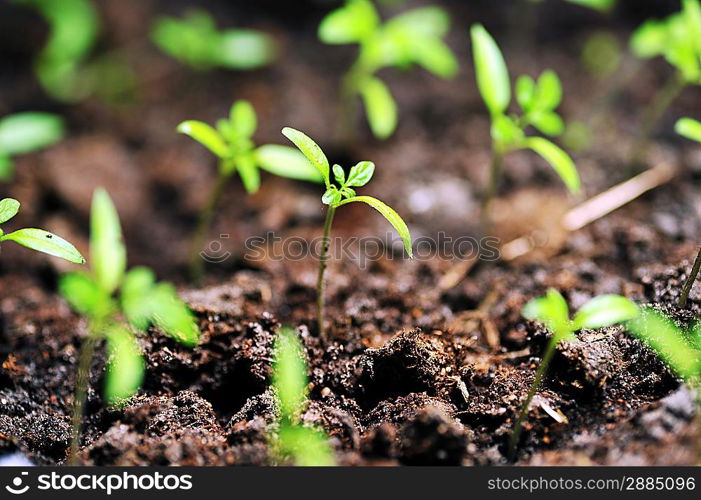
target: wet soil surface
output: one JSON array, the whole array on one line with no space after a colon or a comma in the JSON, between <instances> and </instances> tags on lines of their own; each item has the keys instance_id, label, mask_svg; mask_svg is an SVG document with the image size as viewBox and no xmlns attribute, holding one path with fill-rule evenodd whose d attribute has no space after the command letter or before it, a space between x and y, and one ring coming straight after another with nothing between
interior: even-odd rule
<instances>
[{"instance_id":1,"label":"wet soil surface","mask_svg":"<svg viewBox=\"0 0 701 500\"><path fill-rule=\"evenodd\" d=\"M279 262L272 246L257 259L244 255L243 240L269 232L311 240L319 235L323 217L317 187L266 177L260 194L247 198L236 181L231 184L212 232L231 254L223 263L210 266L207 284L195 290L183 280L188 235L214 175L211 159L199 147L174 135L173 126L186 117L211 121L224 114L233 98L250 98L260 115L259 142L283 142L278 130L287 123L310 133L339 161L375 160L379 168L372 192L405 214L414 237L478 235L479 201L488 162L488 120L475 90L464 26L481 19L494 24L495 35L506 37L509 19L483 5L470 9L460 2L447 2L459 27L449 40L466 68L456 81L444 82L419 72L384 74L401 105L401 124L396 137L382 144L369 139L365 131L356 145L339 144L334 137L336 82L353 53L344 48L319 46L312 33L324 9L305 1L305 19L291 27L285 19L211 1L225 26L243 24L272 30L287 48L278 64L261 72L192 74L156 52L147 42L124 48L140 71L147 67L135 108L109 108L93 100L65 109L71 129L69 139L48 151L19 159L17 181L2 191L24 202L19 222L53 229L86 249L89 200L95 185L108 185L122 217L132 265L145 264L181 285L181 295L196 312L202 333L202 344L189 350L152 329L139 339L148 364L144 388L120 410L105 409L101 396L105 360L101 349L92 367L80 462L98 465L219 465L268 463L268 438L276 432L277 405L269 384L275 334L282 323L296 327L303 341L309 367L310 405L301 418L329 434L338 463L354 465L505 465L505 446L549 335L542 326L521 319L523 304L552 286L560 290L574 310L599 293L618 293L662 308L685 325L701 315L701 289L693 291L688 311L674 307L701 234L700 154L677 138L663 137L651 148L649 164L670 160L683 171L675 180L573 235L556 248L547 245L518 262L481 261L447 287L444 279L456 263L453 259L423 256L407 262L398 250L360 268L357 259L332 259L328 273L328 344L319 340L314 314L316 263L313 259ZM584 331L558 348L551 370L529 409L517 464L675 465L697 463L699 438L694 395L656 355L620 327ZM0 455L19 451L39 464L63 464L68 449L76 358L87 326L54 291L63 264L7 246L0 262ZM496 213L495 234L504 242L541 226L573 204L546 166L526 153L509 156L500 202L508 217ZM646 102L658 84L654 63L633 80L596 137L596 147L577 158L587 197L627 178L624 147L637 123L637 104ZM564 115L586 116L593 90L607 87L593 77L584 78L577 58L585 31L538 30L539 42L532 48L506 39L503 46L515 74L555 67L565 81ZM114 20L106 37L114 45L136 33L143 37L158 2L144 2L122 12L117 1L104 1L103 14ZM360 206L340 211L333 232L342 237L385 234L385 221ZM6 82L14 102L39 104L29 68ZM698 94L684 93L660 129L700 103ZM633 21L623 11L613 22L623 41ZM555 9L554 17L565 23L573 11ZM579 17L579 30L600 20ZM3 103L0 114L15 110Z\"/></svg>"}]
</instances>

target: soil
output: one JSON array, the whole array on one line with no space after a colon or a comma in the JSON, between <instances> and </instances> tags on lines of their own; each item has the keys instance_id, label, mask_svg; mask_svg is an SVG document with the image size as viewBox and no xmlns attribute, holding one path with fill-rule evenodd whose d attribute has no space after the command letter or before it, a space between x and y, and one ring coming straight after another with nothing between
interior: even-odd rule
<instances>
[{"instance_id":1,"label":"soil","mask_svg":"<svg viewBox=\"0 0 701 500\"><path fill-rule=\"evenodd\" d=\"M474 85L465 27L483 21L501 42L513 74L556 68L564 82L563 115L587 118L608 82L587 74L578 59L583 40L592 29L610 29L624 44L628 33L650 11L662 15L672 2L626 2L608 19L562 2L550 2L531 26L513 23L531 3L495 9L490 2L445 2L457 27L448 39L464 67L458 78L445 82L419 71L383 73L401 106L400 128L391 141L375 142L364 129L355 145L339 144L334 133L338 80L354 54L351 47L322 47L313 36L316 24L328 7L322 2L296 2L294 13L274 2L203 2L224 26L249 26L271 30L280 40L281 58L273 67L251 73L226 72L194 73L161 55L147 40L149 21L158 13L180 13L186 2L147 1L134 3L106 0L99 4L106 25L100 49L118 48L136 71L137 91L110 105L93 98L76 105L60 106L43 96L27 62L46 36L40 24L28 38L17 36L37 19L13 6L10 27L4 20L0 115L25 109L50 109L66 115L71 133L59 146L17 160L17 179L0 190L24 203L17 224L45 227L75 242L86 255L89 200L96 185L107 186L120 211L131 265L148 265L180 286L181 295L196 313L202 333L201 345L189 350L152 329L139 339L148 364L144 388L121 409L107 409L101 397L105 358L101 349L92 366L80 462L97 465L263 465L268 463L268 434L276 432L276 403L269 384L273 341L281 323L295 326L303 341L309 366L310 405L301 419L328 432L339 465L506 465L506 446L516 416L550 334L542 326L522 319L521 306L550 287L558 288L575 309L597 294L616 293L663 309L684 325L701 316L701 286L693 291L686 311L675 306L701 234L701 154L697 147L669 134L674 120L701 105L697 89L686 90L662 121L646 163L673 162L681 171L674 180L555 244L543 229L574 203L545 164L527 153L508 156L493 231L502 242L539 230L541 247L516 262L482 259L451 287L440 286L457 259L422 255L410 262L399 249L361 268L357 259L332 259L328 272L329 343L319 341L314 312L316 260L277 260L273 244L262 258L245 254L244 240L272 232L284 237L318 238L323 221L319 187L265 176L261 193L248 197L234 180L226 192L211 234L231 256L209 266L206 284L195 288L184 281L188 238L215 174L211 158L197 145L172 131L186 117L215 121L237 97L251 100L259 113L258 142L285 143L278 129L288 124L310 133L339 164L371 159L379 165L371 191L406 216L414 238L479 236L479 197L486 180L489 152L488 119ZM618 327L584 331L559 347L546 380L531 405L516 464L525 465L676 465L697 463L701 437L694 395L649 348ZM0 455L19 452L38 464L62 464L68 452L76 359L87 326L56 293L57 276L71 266L6 245L0 263ZM587 198L631 176L624 159L643 108L670 70L655 60L638 72L607 109L591 150L576 156ZM386 221L365 207L349 206L338 212L333 234L342 237L384 235Z\"/></svg>"}]
</instances>

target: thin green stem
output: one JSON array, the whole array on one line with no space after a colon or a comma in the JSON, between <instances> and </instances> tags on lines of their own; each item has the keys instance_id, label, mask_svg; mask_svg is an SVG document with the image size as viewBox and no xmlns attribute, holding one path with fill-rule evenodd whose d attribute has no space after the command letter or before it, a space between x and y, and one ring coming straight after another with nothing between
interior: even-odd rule
<instances>
[{"instance_id":1,"label":"thin green stem","mask_svg":"<svg viewBox=\"0 0 701 500\"><path fill-rule=\"evenodd\" d=\"M90 373L90 369L96 345L99 337L100 328L97 323L90 326L88 335L81 345L77 369L75 393L72 413L71 418L71 442L68 463L71 465L77 465L78 459L77 455L80 447L81 430L87 396Z\"/></svg>"},{"instance_id":2,"label":"thin green stem","mask_svg":"<svg viewBox=\"0 0 701 500\"><path fill-rule=\"evenodd\" d=\"M206 237L212 223L214 212L220 200L225 187L230 175L222 173L221 167L217 178L213 186L206 204L199 216L198 222L194 233L192 239L189 263L189 274L192 281L199 284L204 274L204 260L201 255Z\"/></svg>"},{"instance_id":3,"label":"thin green stem","mask_svg":"<svg viewBox=\"0 0 701 500\"><path fill-rule=\"evenodd\" d=\"M685 308L687 304L688 298L698 274L701 269L701 248L700 248L693 265L690 273L683 287L682 292L680 296L679 303L679 308Z\"/></svg>"},{"instance_id":4,"label":"thin green stem","mask_svg":"<svg viewBox=\"0 0 701 500\"><path fill-rule=\"evenodd\" d=\"M530 387L525 400L522 406L516 421L514 427L509 444L508 456L510 461L514 460L521 433L523 428L523 424L528 412L529 407L532 400L539 388L555 352L557 343L551 339L536 372L534 380Z\"/></svg>"},{"instance_id":5,"label":"thin green stem","mask_svg":"<svg viewBox=\"0 0 701 500\"><path fill-rule=\"evenodd\" d=\"M490 169L490 177L482 201L482 224L485 234L489 232L490 223L491 223L489 215L489 207L496 194L501 177L503 153L493 143L492 150L492 157Z\"/></svg>"},{"instance_id":6,"label":"thin green stem","mask_svg":"<svg viewBox=\"0 0 701 500\"><path fill-rule=\"evenodd\" d=\"M630 164L632 166L638 165L646 152L650 138L656 126L674 100L675 100L686 86L686 81L681 73L677 72L668 80L664 86L657 94L644 114L642 122L632 148Z\"/></svg>"},{"instance_id":7,"label":"thin green stem","mask_svg":"<svg viewBox=\"0 0 701 500\"><path fill-rule=\"evenodd\" d=\"M327 340L325 329L325 284L324 275L327 265L330 240L330 233L336 208L335 206L329 206L326 217L322 241L322 247L320 257L318 278L317 281L317 313L318 329L320 338L325 341Z\"/></svg>"}]
</instances>

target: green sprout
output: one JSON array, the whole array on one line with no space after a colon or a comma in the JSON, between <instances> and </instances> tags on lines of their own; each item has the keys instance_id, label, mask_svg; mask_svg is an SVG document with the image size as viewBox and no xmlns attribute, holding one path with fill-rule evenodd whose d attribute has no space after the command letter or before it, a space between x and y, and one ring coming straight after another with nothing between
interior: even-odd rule
<instances>
[{"instance_id":1,"label":"green sprout","mask_svg":"<svg viewBox=\"0 0 701 500\"><path fill-rule=\"evenodd\" d=\"M283 327L278 334L275 345L275 358L273 366L273 386L278 397L280 413L278 435L271 443L278 461L283 462L291 460L298 466L325 466L334 465L334 458L326 436L322 431L300 424L300 415L308 403L307 399L308 385L307 371L302 344L292 328Z\"/></svg>"},{"instance_id":2,"label":"green sprout","mask_svg":"<svg viewBox=\"0 0 701 500\"><path fill-rule=\"evenodd\" d=\"M525 318L543 323L553 334L547 346L514 426L509 443L509 457L513 461L530 404L541 384L558 345L562 342L576 339L574 332L584 328L594 329L609 326L636 318L640 314L637 306L627 298L617 295L603 295L592 299L581 307L573 319L570 319L570 312L567 304L561 293L550 288L545 296L530 301L523 309L522 313Z\"/></svg>"},{"instance_id":3,"label":"green sprout","mask_svg":"<svg viewBox=\"0 0 701 500\"><path fill-rule=\"evenodd\" d=\"M133 395L141 387L145 366L135 335L135 331L144 331L153 324L179 342L188 346L196 346L199 340L199 330L192 313L177 295L175 288L170 283L157 283L152 271L141 266L127 271L127 257L118 214L107 192L97 188L92 200L90 246L91 267L89 273L69 273L62 276L59 285L61 293L74 310L88 319L88 334L80 349L72 416L72 436L69 461L75 463L79 446L82 420L87 394L90 368L96 346L102 340L106 340L108 357L104 394L108 404L117 405Z\"/></svg>"},{"instance_id":4,"label":"green sprout","mask_svg":"<svg viewBox=\"0 0 701 500\"><path fill-rule=\"evenodd\" d=\"M178 125L177 131L187 135L205 147L219 159L218 176L207 202L200 215L193 239L190 258L190 268L191 278L198 281L203 273L203 262L200 255L207 231L211 224L213 216L227 182L234 173L238 172L245 189L250 194L257 192L260 186L260 169L282 177L313 182L322 182L322 177L300 152L288 146L268 144L256 148L252 138L257 128L257 116L250 102L241 100L234 103L228 119L219 119L215 128L203 122L194 120L184 121Z\"/></svg>"},{"instance_id":5,"label":"green sprout","mask_svg":"<svg viewBox=\"0 0 701 500\"><path fill-rule=\"evenodd\" d=\"M3 117L0 121L0 182L10 181L14 175L14 164L12 160L13 156L29 153L51 146L61 140L64 134L64 121L58 116L53 114L41 112L22 112Z\"/></svg>"},{"instance_id":6,"label":"green sprout","mask_svg":"<svg viewBox=\"0 0 701 500\"><path fill-rule=\"evenodd\" d=\"M536 81L526 74L517 79L515 89L516 99L522 111L521 115L507 114L511 101L511 84L507 66L498 45L482 25L476 23L471 29L474 62L478 87L491 117L492 157L490 179L483 201L483 215L487 221L487 209L496 193L501 176L502 160L504 155L517 150L529 149L538 154L550 164L571 192L576 194L580 189L580 180L575 164L567 153L550 141L540 136L527 136L525 128L532 126L544 134L551 136L559 136L564 130L564 123L556 111L562 99L562 90L560 80L553 70L545 70Z\"/></svg>"},{"instance_id":7,"label":"green sprout","mask_svg":"<svg viewBox=\"0 0 701 500\"><path fill-rule=\"evenodd\" d=\"M391 136L397 127L398 117L397 105L387 85L375 75L378 71L387 67L407 69L415 64L442 78L451 78L458 73L458 62L453 53L443 40L450 27L450 17L446 11L437 7L426 7L410 10L394 17L383 24L375 7L370 0L348 0L345 5L327 15L321 22L318 32L320 40L328 44L359 44L359 55L343 79L341 87L344 133L348 138L355 128L356 114L355 100L359 97L363 100L369 125L375 137L385 139Z\"/></svg>"},{"instance_id":8,"label":"green sprout","mask_svg":"<svg viewBox=\"0 0 701 500\"><path fill-rule=\"evenodd\" d=\"M677 70L657 94L645 112L632 151L632 164L638 163L643 155L652 132L671 104L688 85L701 85L701 6L698 0L682 0L682 10L662 20L649 20L636 30L631 39L631 48L634 54L645 59L662 56Z\"/></svg>"},{"instance_id":9,"label":"green sprout","mask_svg":"<svg viewBox=\"0 0 701 500\"><path fill-rule=\"evenodd\" d=\"M1 228L0 231L0 243L7 241L11 241L30 249L53 256L61 258L70 262L78 264L85 264L85 259L71 243L52 233L40 229L30 228L23 228L6 234ZM13 218L18 212L20 208L20 202L11 198L5 198L0 201L0 224L3 224Z\"/></svg>"},{"instance_id":10,"label":"green sprout","mask_svg":"<svg viewBox=\"0 0 701 500\"><path fill-rule=\"evenodd\" d=\"M565 0L570 3L579 5L593 9L603 13L608 13L614 9L617 0ZM543 0L529 0L533 3L542 3Z\"/></svg>"},{"instance_id":11,"label":"green sprout","mask_svg":"<svg viewBox=\"0 0 701 500\"><path fill-rule=\"evenodd\" d=\"M17 3L33 7L45 18L50 27L50 37L35 63L35 71L41 84L46 91L55 98L64 101L73 101L81 99L91 92L91 84L84 71L83 63L95 44L99 31L99 19L96 9L89 0L13 0Z\"/></svg>"},{"instance_id":12,"label":"green sprout","mask_svg":"<svg viewBox=\"0 0 701 500\"><path fill-rule=\"evenodd\" d=\"M324 322L324 313L325 305L324 296L325 286L324 275L328 259L328 253L330 241L329 237L336 209L344 205L355 202L361 202L367 204L382 214L398 233L403 242L404 248L408 255L413 259L411 235L406 224L396 211L378 199L368 196L357 196L354 188L365 186L371 179L375 170L374 162L362 161L351 168L347 176L343 168L335 163L332 170L337 185L332 183L330 176L331 169L327 158L320 147L310 138L300 131L287 127L282 132L290 141L294 143L321 175L326 186L326 190L322 197L322 203L328 206L324 227L317 283L317 316L319 336L326 341Z\"/></svg>"},{"instance_id":13,"label":"green sprout","mask_svg":"<svg viewBox=\"0 0 701 500\"><path fill-rule=\"evenodd\" d=\"M675 129L678 134L701 143L701 122L691 118L680 118L675 125ZM679 307L685 308L687 304L688 298L701 268L701 249L700 247L690 273L683 287L679 301Z\"/></svg>"},{"instance_id":14,"label":"green sprout","mask_svg":"<svg viewBox=\"0 0 701 500\"><path fill-rule=\"evenodd\" d=\"M161 17L154 24L151 35L154 42L161 50L180 62L198 70L205 70L218 67L240 70L250 70L262 67L272 62L276 56L276 48L273 38L262 32L250 29L231 29L219 31L212 16L203 9L190 10L184 19Z\"/></svg>"}]
</instances>

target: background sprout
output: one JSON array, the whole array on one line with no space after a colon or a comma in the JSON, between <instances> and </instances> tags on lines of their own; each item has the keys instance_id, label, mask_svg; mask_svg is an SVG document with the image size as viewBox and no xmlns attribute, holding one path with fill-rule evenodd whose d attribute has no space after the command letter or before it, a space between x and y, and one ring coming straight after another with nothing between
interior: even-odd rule
<instances>
[{"instance_id":1,"label":"background sprout","mask_svg":"<svg viewBox=\"0 0 701 500\"><path fill-rule=\"evenodd\" d=\"M189 11L184 18L162 17L155 22L152 29L152 39L161 50L180 62L198 70L205 70L218 67L241 70L251 70L270 64L276 57L275 43L271 36L259 31L248 29L232 29L221 31L217 30L215 22L209 13L200 9Z\"/></svg>"},{"instance_id":2,"label":"background sprout","mask_svg":"<svg viewBox=\"0 0 701 500\"><path fill-rule=\"evenodd\" d=\"M52 233L40 229L30 228L25 228L6 234L0 228L0 243L7 241L12 241L27 248L53 256L61 258L70 262L78 264L84 264L85 260L75 247L67 241ZM0 224L3 224L13 218L18 212L20 208L20 204L17 200L10 198L5 198L0 201Z\"/></svg>"},{"instance_id":3,"label":"background sprout","mask_svg":"<svg viewBox=\"0 0 701 500\"><path fill-rule=\"evenodd\" d=\"M127 258L118 214L106 190L98 189L94 193L91 211L90 253L91 259L90 273L70 273L61 277L59 290L75 311L88 318L88 334L80 349L72 418L71 462L75 462L79 446L81 425L89 380L89 370L97 343L106 339L108 358L104 395L108 404L115 405L132 396L140 387L144 376L144 362L133 330L145 330L151 325L155 325L175 340L187 346L196 346L199 340L199 329L191 312L178 296L174 287L167 283L156 283L153 272L143 267L134 268L127 272Z\"/></svg>"},{"instance_id":4,"label":"background sprout","mask_svg":"<svg viewBox=\"0 0 701 500\"><path fill-rule=\"evenodd\" d=\"M277 459L283 462L291 458L297 466L325 466L334 465L333 455L326 436L322 431L300 424L300 415L307 404L307 390L308 384L307 369L301 342L293 329L288 327L284 327L279 330L275 345L275 358L273 366L273 386L278 397L280 412L278 436L271 442Z\"/></svg>"},{"instance_id":5,"label":"background sprout","mask_svg":"<svg viewBox=\"0 0 701 500\"><path fill-rule=\"evenodd\" d=\"M639 316L639 308L627 298L617 295L604 295L594 298L582 306L573 319L570 319L570 312L567 304L561 293L550 288L545 296L530 301L523 309L522 314L527 319L542 322L551 331L552 336L547 346L514 426L509 445L509 459L514 459L524 421L528 413L529 406L541 383L555 352L557 346L560 342L575 339L574 332L584 328L599 328L630 320Z\"/></svg>"},{"instance_id":6,"label":"background sprout","mask_svg":"<svg viewBox=\"0 0 701 500\"><path fill-rule=\"evenodd\" d=\"M64 134L64 122L59 116L53 114L40 112L23 112L6 116L0 120L0 181L6 182L11 180L14 175L14 165L11 157L18 155L33 152L52 145L61 140Z\"/></svg>"},{"instance_id":7,"label":"background sprout","mask_svg":"<svg viewBox=\"0 0 701 500\"><path fill-rule=\"evenodd\" d=\"M457 74L458 63L450 48L442 41L450 27L450 17L446 11L437 7L423 7L407 11L394 17L383 24L375 7L370 0L348 0L344 6L330 13L321 22L318 32L319 38L326 44L349 44L354 43L359 45L359 55L343 79L341 89L343 112L344 135L350 137L355 127L355 100L358 96L363 100L369 125L376 138L385 139L393 134L397 125L397 105L387 85L375 75L380 69L388 67L407 69L415 64L442 78L451 78Z\"/></svg>"},{"instance_id":8,"label":"background sprout","mask_svg":"<svg viewBox=\"0 0 701 500\"><path fill-rule=\"evenodd\" d=\"M413 258L411 237L407 225L396 211L379 200L369 196L357 196L354 188L365 186L371 179L374 173L375 167L374 163L367 161L360 162L351 168L347 177L341 165L333 164L333 176L338 185L331 183L329 162L323 151L313 140L303 133L294 129L287 127L282 132L289 140L295 144L322 176L325 184L326 190L322 197L323 204L328 205L328 209L324 226L317 284L317 311L318 329L320 337L325 340L324 315L325 305L324 296L325 286L324 275L328 259L329 237L336 209L341 206L355 202L366 203L383 215L398 233L403 242L405 250L409 256Z\"/></svg>"},{"instance_id":9,"label":"background sprout","mask_svg":"<svg viewBox=\"0 0 701 500\"><path fill-rule=\"evenodd\" d=\"M678 134L701 143L701 122L690 118L681 118L676 122L675 129ZM683 287L679 301L679 307L685 308L687 303L690 292L701 268L701 249L700 247L690 273Z\"/></svg>"},{"instance_id":10,"label":"background sprout","mask_svg":"<svg viewBox=\"0 0 701 500\"><path fill-rule=\"evenodd\" d=\"M34 7L46 20L50 27L50 37L35 63L35 71L42 86L52 97L65 101L73 101L83 98L92 90L89 82L82 70L81 65L94 46L99 32L99 18L96 10L89 0L13 0L17 3Z\"/></svg>"},{"instance_id":11,"label":"background sprout","mask_svg":"<svg viewBox=\"0 0 701 500\"><path fill-rule=\"evenodd\" d=\"M204 146L219 159L218 177L212 189L207 203L200 214L199 221L194 234L190 258L190 271L192 279L199 280L203 273L203 262L200 256L206 233L211 224L213 214L228 180L237 171L245 188L249 194L257 192L260 186L260 168L276 175L293 179L314 182L322 182L322 176L298 151L291 147L279 145L264 145L256 148L252 138L257 128L257 116L253 107L248 101L237 101L232 105L228 119L219 119L215 128L203 122L194 120L184 121L178 125L177 131L189 136Z\"/></svg>"},{"instance_id":12,"label":"background sprout","mask_svg":"<svg viewBox=\"0 0 701 500\"><path fill-rule=\"evenodd\" d=\"M656 96L645 112L632 151L632 162L637 163L641 159L653 130L671 104L686 86L692 84L701 85L701 6L698 0L682 0L682 10L662 20L649 20L636 30L631 39L631 48L635 55L644 59L662 56L677 70Z\"/></svg>"},{"instance_id":13,"label":"background sprout","mask_svg":"<svg viewBox=\"0 0 701 500\"><path fill-rule=\"evenodd\" d=\"M554 71L548 70L542 73L536 82L529 76L522 76L517 79L515 90L517 101L522 111L521 115L509 115L508 111L511 101L511 84L507 66L498 45L481 24L475 24L471 29L474 62L478 89L491 115L492 157L490 179L483 201L483 213L486 222L486 212L489 204L495 195L501 175L502 158L505 154L522 149L529 149L538 154L550 164L571 192L576 194L580 189L580 180L575 164L566 152L544 137L526 135L526 128L532 126L544 134L551 136L559 136L564 130L564 123L556 111L562 99L562 90L559 78Z\"/></svg>"}]
</instances>

